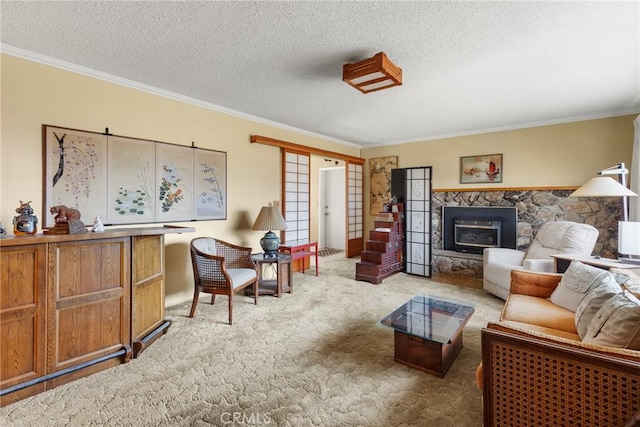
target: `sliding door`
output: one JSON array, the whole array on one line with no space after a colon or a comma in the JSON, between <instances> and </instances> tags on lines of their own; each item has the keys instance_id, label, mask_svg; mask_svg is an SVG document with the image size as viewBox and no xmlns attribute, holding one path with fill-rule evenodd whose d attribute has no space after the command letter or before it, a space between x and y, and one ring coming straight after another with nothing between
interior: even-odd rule
<instances>
[{"instance_id":1,"label":"sliding door","mask_svg":"<svg viewBox=\"0 0 640 427\"><path fill-rule=\"evenodd\" d=\"M283 167L283 215L287 224L287 229L280 238L284 242L290 242L310 239L310 153L282 150L283 155L283 159L282 163Z\"/></svg>"},{"instance_id":2,"label":"sliding door","mask_svg":"<svg viewBox=\"0 0 640 427\"><path fill-rule=\"evenodd\" d=\"M359 164L347 162L347 178L346 183L347 189L346 193L347 197L346 203L347 209L347 238L347 257L352 257L357 256L363 251L363 220L364 216L363 205L363 164Z\"/></svg>"}]
</instances>

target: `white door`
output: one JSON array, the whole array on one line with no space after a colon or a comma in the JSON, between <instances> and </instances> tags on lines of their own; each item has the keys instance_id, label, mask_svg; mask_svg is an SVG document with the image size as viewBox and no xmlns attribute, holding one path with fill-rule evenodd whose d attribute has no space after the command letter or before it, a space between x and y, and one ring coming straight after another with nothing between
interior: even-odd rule
<instances>
[{"instance_id":1,"label":"white door","mask_svg":"<svg viewBox=\"0 0 640 427\"><path fill-rule=\"evenodd\" d=\"M320 195L319 200L320 202L319 247L345 250L345 238L346 211L345 200L346 196L345 191L345 167L338 167L336 168L326 168L320 169Z\"/></svg>"}]
</instances>

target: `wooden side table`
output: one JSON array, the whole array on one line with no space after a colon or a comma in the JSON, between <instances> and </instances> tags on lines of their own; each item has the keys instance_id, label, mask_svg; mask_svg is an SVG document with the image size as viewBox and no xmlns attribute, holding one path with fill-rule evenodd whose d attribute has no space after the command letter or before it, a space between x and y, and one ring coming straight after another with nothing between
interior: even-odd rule
<instances>
[{"instance_id":1,"label":"wooden side table","mask_svg":"<svg viewBox=\"0 0 640 427\"><path fill-rule=\"evenodd\" d=\"M289 255L278 253L276 258L265 258L263 253L251 255L252 260L256 265L258 285L258 295L275 295L279 298L284 292L292 293L293 288L293 284L291 263L292 257ZM265 265L275 265L276 271L276 279L263 279L263 270ZM253 295L253 289L248 287L245 291L245 295Z\"/></svg>"},{"instance_id":2,"label":"wooden side table","mask_svg":"<svg viewBox=\"0 0 640 427\"><path fill-rule=\"evenodd\" d=\"M305 271L305 261L312 256L315 257L315 274L317 277L319 273L318 266L318 246L317 242L308 240L301 240L297 241L294 241L282 243L279 248L280 252L290 255L292 260L293 261L301 259L301 268L303 275Z\"/></svg>"},{"instance_id":3,"label":"wooden side table","mask_svg":"<svg viewBox=\"0 0 640 427\"><path fill-rule=\"evenodd\" d=\"M577 260L585 264L608 270L612 268L635 270L639 268L639 266L634 264L626 264L614 259L602 258L580 254L552 254L551 257L555 260L554 271L557 273L564 273L567 269L573 260Z\"/></svg>"}]
</instances>

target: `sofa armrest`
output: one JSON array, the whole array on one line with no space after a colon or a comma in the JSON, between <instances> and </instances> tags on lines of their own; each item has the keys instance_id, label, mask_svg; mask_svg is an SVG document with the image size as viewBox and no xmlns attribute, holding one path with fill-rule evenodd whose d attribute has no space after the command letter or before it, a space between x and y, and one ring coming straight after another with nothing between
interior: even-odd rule
<instances>
[{"instance_id":1,"label":"sofa armrest","mask_svg":"<svg viewBox=\"0 0 640 427\"><path fill-rule=\"evenodd\" d=\"M549 298L559 283L562 277L562 274L554 273L533 272L524 270L513 270L511 273L511 282L510 293L517 294L526 295L544 298Z\"/></svg>"},{"instance_id":2,"label":"sofa armrest","mask_svg":"<svg viewBox=\"0 0 640 427\"><path fill-rule=\"evenodd\" d=\"M517 426L528 426L540 424L540 420L546 420L553 425L621 425L632 417L640 408L640 351L638 358L614 354L606 354L578 345L514 333L489 327L481 331L484 426L510 425Z\"/></svg>"},{"instance_id":3,"label":"sofa armrest","mask_svg":"<svg viewBox=\"0 0 640 427\"><path fill-rule=\"evenodd\" d=\"M524 252L513 249L505 248L487 248L483 250L483 264L492 263L497 263L502 264L522 266L523 261L526 254Z\"/></svg>"}]
</instances>

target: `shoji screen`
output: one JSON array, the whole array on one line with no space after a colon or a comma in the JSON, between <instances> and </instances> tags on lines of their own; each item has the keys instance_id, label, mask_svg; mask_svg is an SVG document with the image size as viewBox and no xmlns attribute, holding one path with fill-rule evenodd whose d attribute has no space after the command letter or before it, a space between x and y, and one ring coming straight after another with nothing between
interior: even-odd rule
<instances>
[{"instance_id":1,"label":"shoji screen","mask_svg":"<svg viewBox=\"0 0 640 427\"><path fill-rule=\"evenodd\" d=\"M283 150L283 178L284 182L283 189L283 215L287 224L287 229L284 233L284 242L290 242L298 240L310 239L310 154Z\"/></svg>"},{"instance_id":2,"label":"shoji screen","mask_svg":"<svg viewBox=\"0 0 640 427\"><path fill-rule=\"evenodd\" d=\"M363 246L363 165L351 163L347 162L347 210L348 220L347 229L348 239L347 256L350 257L358 255L361 253Z\"/></svg>"},{"instance_id":3,"label":"shoji screen","mask_svg":"<svg viewBox=\"0 0 640 427\"><path fill-rule=\"evenodd\" d=\"M405 273L431 277L431 255L432 237L431 233L432 217L431 210L432 206L431 201L432 185L431 181L432 171L431 167L396 169L392 171L392 195L397 197L398 201L404 203L405 215Z\"/></svg>"}]
</instances>

